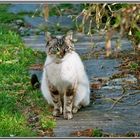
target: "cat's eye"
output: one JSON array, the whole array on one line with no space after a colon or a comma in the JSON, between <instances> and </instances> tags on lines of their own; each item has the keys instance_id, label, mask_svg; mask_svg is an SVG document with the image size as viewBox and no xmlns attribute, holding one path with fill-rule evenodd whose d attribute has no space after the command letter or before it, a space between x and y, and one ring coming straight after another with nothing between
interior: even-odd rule
<instances>
[{"instance_id":1,"label":"cat's eye","mask_svg":"<svg viewBox=\"0 0 140 140\"><path fill-rule=\"evenodd\" d=\"M56 47L55 46L54 51L60 51L60 48Z\"/></svg>"},{"instance_id":2,"label":"cat's eye","mask_svg":"<svg viewBox=\"0 0 140 140\"><path fill-rule=\"evenodd\" d=\"M60 48L57 48L57 51L60 51Z\"/></svg>"}]
</instances>

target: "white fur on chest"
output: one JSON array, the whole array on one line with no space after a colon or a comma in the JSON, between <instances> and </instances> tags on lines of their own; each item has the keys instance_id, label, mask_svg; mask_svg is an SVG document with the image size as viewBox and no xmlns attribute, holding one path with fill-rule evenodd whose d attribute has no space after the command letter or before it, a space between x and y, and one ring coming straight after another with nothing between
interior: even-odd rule
<instances>
[{"instance_id":1,"label":"white fur on chest","mask_svg":"<svg viewBox=\"0 0 140 140\"><path fill-rule=\"evenodd\" d=\"M72 85L76 84L76 91L74 97L74 106L78 106L80 104L84 106L88 105L90 101L90 88L88 78L85 71L84 66L79 56L76 52L71 52L65 56L61 63L57 64L56 61L59 61L49 56L47 56L47 57L43 71L42 79L41 84L41 90L43 94L43 96L47 99L48 103L52 105L54 104L52 98L51 93L49 89L48 81L54 85L61 94L64 94L64 92L67 88L69 86L74 86Z\"/></svg>"},{"instance_id":2,"label":"white fur on chest","mask_svg":"<svg viewBox=\"0 0 140 140\"><path fill-rule=\"evenodd\" d=\"M53 58L49 57L47 59L45 63L45 68L47 75L48 80L55 86L59 89L65 88L70 85L71 85L76 82L76 81L78 78L77 72L78 73L77 67L79 67L75 64L79 63L78 55L74 52L70 53L64 57L63 61L57 64ZM48 64L50 65L47 65Z\"/></svg>"}]
</instances>

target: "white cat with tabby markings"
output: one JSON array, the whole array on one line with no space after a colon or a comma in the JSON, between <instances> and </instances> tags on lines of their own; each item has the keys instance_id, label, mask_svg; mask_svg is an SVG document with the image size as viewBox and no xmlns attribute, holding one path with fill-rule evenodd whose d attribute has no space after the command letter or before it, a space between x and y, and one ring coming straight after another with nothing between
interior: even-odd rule
<instances>
[{"instance_id":1,"label":"white cat with tabby markings","mask_svg":"<svg viewBox=\"0 0 140 140\"><path fill-rule=\"evenodd\" d=\"M74 45L72 39L73 34L72 32L68 32L65 36L53 37L50 33L46 33L47 41L47 57L44 66L41 84L41 90L48 103L49 104L54 106L53 114L54 116L58 116L63 113L65 119L70 119L73 117L73 113L76 113L81 106L85 106L89 105L90 101L90 90L89 81L82 62L79 56L74 50Z\"/></svg>"}]
</instances>

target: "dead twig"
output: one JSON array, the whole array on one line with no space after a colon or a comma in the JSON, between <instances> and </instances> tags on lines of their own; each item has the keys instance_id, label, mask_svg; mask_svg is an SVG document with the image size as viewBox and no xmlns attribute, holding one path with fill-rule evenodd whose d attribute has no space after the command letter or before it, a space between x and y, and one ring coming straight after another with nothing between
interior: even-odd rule
<instances>
[{"instance_id":1,"label":"dead twig","mask_svg":"<svg viewBox=\"0 0 140 140\"><path fill-rule=\"evenodd\" d=\"M115 105L119 102L124 98L130 96L128 95L133 95L139 93L140 93L140 91L135 91L137 92L128 93L124 95L124 94L117 99L119 100L116 100L109 110L113 109ZM137 103L138 105L140 102L140 101Z\"/></svg>"}]
</instances>

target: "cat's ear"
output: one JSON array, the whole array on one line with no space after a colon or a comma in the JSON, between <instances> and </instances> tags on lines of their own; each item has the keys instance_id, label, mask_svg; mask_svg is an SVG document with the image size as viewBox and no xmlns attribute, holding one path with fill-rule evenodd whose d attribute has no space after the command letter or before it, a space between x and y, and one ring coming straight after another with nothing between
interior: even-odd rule
<instances>
[{"instance_id":1,"label":"cat's ear","mask_svg":"<svg viewBox=\"0 0 140 140\"><path fill-rule=\"evenodd\" d=\"M67 32L67 33L65 37L65 39L72 40L73 38L73 33L74 32L71 31Z\"/></svg>"},{"instance_id":2,"label":"cat's ear","mask_svg":"<svg viewBox=\"0 0 140 140\"><path fill-rule=\"evenodd\" d=\"M51 41L53 38L50 32L45 32L45 37L47 42Z\"/></svg>"}]
</instances>

